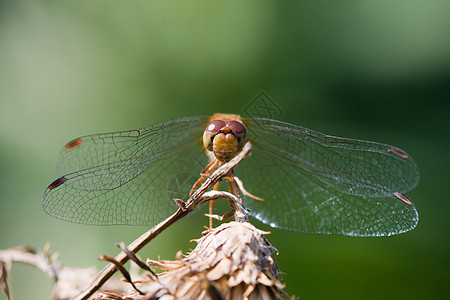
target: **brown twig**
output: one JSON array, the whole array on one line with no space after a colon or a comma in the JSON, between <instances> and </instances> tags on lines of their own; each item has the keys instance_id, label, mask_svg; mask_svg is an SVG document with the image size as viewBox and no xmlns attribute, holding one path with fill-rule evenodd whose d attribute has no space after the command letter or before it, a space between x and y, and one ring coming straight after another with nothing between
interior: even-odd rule
<instances>
[{"instance_id":1,"label":"brown twig","mask_svg":"<svg viewBox=\"0 0 450 300\"><path fill-rule=\"evenodd\" d=\"M103 260L108 261L113 264L115 265L115 266L125 278L126 282L130 283L132 286L139 294L144 295L144 293L137 288L133 282L129 273L122 264L118 262L112 257L108 255L101 255L99 258L99 260Z\"/></svg>"},{"instance_id":2,"label":"brown twig","mask_svg":"<svg viewBox=\"0 0 450 300\"><path fill-rule=\"evenodd\" d=\"M127 247L129 251L136 253L164 230L174 223L187 215L203 202L208 201L203 195L209 190L226 175L237 165L248 156L251 150L251 143L247 141L247 143L239 154L231 160L214 171L191 196L182 207L179 203L179 208L174 214L145 233L135 240ZM71 300L85 300L101 287L117 270L113 263L109 263L99 274L89 287ZM123 265L128 261L129 257L123 250L115 257L115 261Z\"/></svg>"},{"instance_id":3,"label":"brown twig","mask_svg":"<svg viewBox=\"0 0 450 300\"><path fill-rule=\"evenodd\" d=\"M50 277L55 277L56 273L54 267L52 265L52 261L41 253L27 246L23 247L12 248L7 250L0 250L0 262L5 263L7 267L13 263L22 263L34 266L39 269Z\"/></svg>"},{"instance_id":4,"label":"brown twig","mask_svg":"<svg viewBox=\"0 0 450 300\"><path fill-rule=\"evenodd\" d=\"M59 271L59 269L54 265L52 256L49 250L49 246L47 244L45 247L45 252L46 256L27 245L0 251L0 291L3 291L6 295L9 300L11 296L8 284L8 271L13 263L21 263L30 265L34 266L39 269L50 277L56 278Z\"/></svg>"},{"instance_id":5,"label":"brown twig","mask_svg":"<svg viewBox=\"0 0 450 300\"><path fill-rule=\"evenodd\" d=\"M120 248L118 249L120 249L126 253L131 260L141 268L149 272L150 273L157 279L157 274L147 265L134 253L128 250L128 249L125 244L126 243L121 242L116 245Z\"/></svg>"},{"instance_id":6,"label":"brown twig","mask_svg":"<svg viewBox=\"0 0 450 300\"><path fill-rule=\"evenodd\" d=\"M6 295L8 300L11 298L8 282L8 273L6 269L6 264L0 261L0 290L4 292Z\"/></svg>"},{"instance_id":7,"label":"brown twig","mask_svg":"<svg viewBox=\"0 0 450 300\"><path fill-rule=\"evenodd\" d=\"M220 199L224 199L228 200L230 205L232 208L231 212L225 214L228 216L234 215L236 221L241 223L248 222L248 215L247 210L240 202L239 198L232 194L228 192L220 191L209 191L203 195L203 199L202 203L208 201L214 201ZM224 220L226 217L222 216L212 215L206 214L206 216L214 217L220 221Z\"/></svg>"}]
</instances>

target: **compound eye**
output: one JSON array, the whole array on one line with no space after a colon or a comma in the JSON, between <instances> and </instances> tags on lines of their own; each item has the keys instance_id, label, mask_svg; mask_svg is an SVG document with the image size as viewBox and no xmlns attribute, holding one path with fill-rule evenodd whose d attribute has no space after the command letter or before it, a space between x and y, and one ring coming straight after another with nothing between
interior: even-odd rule
<instances>
[{"instance_id":1,"label":"compound eye","mask_svg":"<svg viewBox=\"0 0 450 300\"><path fill-rule=\"evenodd\" d=\"M206 128L203 135L203 143L205 148L210 151L213 151L213 142L214 138L216 135L226 124L224 121L220 120L217 120L210 122Z\"/></svg>"},{"instance_id":2,"label":"compound eye","mask_svg":"<svg viewBox=\"0 0 450 300\"><path fill-rule=\"evenodd\" d=\"M217 134L226 124L224 121L220 120L217 120L210 122L205 130L205 134L207 132L213 134Z\"/></svg>"},{"instance_id":3,"label":"compound eye","mask_svg":"<svg viewBox=\"0 0 450 300\"><path fill-rule=\"evenodd\" d=\"M230 128L230 129L236 137L237 139L238 145L238 149L242 149L242 148L248 140L247 134L245 126L241 123L236 121L231 121L227 123L227 127Z\"/></svg>"},{"instance_id":4,"label":"compound eye","mask_svg":"<svg viewBox=\"0 0 450 300\"><path fill-rule=\"evenodd\" d=\"M241 123L236 121L229 121L227 124L227 125L236 136L242 136L246 134L246 130L245 126Z\"/></svg>"}]
</instances>

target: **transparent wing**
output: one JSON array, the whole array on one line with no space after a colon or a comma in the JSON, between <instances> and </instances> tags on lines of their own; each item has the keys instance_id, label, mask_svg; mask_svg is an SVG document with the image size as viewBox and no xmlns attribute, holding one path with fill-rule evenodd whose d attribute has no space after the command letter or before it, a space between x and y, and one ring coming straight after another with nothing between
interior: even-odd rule
<instances>
[{"instance_id":1,"label":"transparent wing","mask_svg":"<svg viewBox=\"0 0 450 300\"><path fill-rule=\"evenodd\" d=\"M303 169L320 180L347 194L370 196L390 196L395 191L403 193L412 189L417 185L419 178L418 168L410 156L401 149L380 143L342 138L327 135L295 125L267 119L253 119L246 123L249 128L250 138L256 146L278 154L278 156L283 157L285 164L292 164Z\"/></svg>"},{"instance_id":2,"label":"transparent wing","mask_svg":"<svg viewBox=\"0 0 450 300\"><path fill-rule=\"evenodd\" d=\"M88 136L77 139L67 144L60 154L57 164L58 173L63 176L52 183L46 190L43 197L43 207L46 212L58 218L73 222L100 225L124 224L135 225L153 225L167 217L177 209L171 198L183 191L186 199L190 190L186 186L192 185L208 161L202 150L200 138L209 118L200 116L179 118L152 125L138 130ZM182 177L185 181L182 186L178 183L181 174L185 174L187 170L192 174L192 178Z\"/></svg>"},{"instance_id":3,"label":"transparent wing","mask_svg":"<svg viewBox=\"0 0 450 300\"><path fill-rule=\"evenodd\" d=\"M267 119L247 119L246 123L253 146L252 155L236 168L236 174L241 177L247 190L265 200L261 202L250 198L245 198L245 203L256 218L275 227L309 233L327 233L362 236L376 236L396 234L413 229L418 221L417 211L410 200L401 194L402 200L396 196L413 188L418 182L419 174L416 166L412 159L402 150L391 146L371 142L333 137L298 126Z\"/></svg>"}]
</instances>

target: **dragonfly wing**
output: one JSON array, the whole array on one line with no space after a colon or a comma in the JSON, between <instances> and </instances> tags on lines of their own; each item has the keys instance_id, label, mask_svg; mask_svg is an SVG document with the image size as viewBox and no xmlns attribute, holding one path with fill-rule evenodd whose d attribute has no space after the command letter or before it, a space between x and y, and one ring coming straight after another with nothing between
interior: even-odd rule
<instances>
[{"instance_id":1,"label":"dragonfly wing","mask_svg":"<svg viewBox=\"0 0 450 300\"><path fill-rule=\"evenodd\" d=\"M395 192L405 193L416 186L419 179L419 172L417 166L409 155L401 149L392 146L374 142L342 138L326 135L303 127L269 119L253 119L248 122L249 131L252 136L250 138L256 146L277 154L284 159L284 164L291 164L303 169L322 181L347 194L369 196L390 196Z\"/></svg>"},{"instance_id":2,"label":"dragonfly wing","mask_svg":"<svg viewBox=\"0 0 450 300\"><path fill-rule=\"evenodd\" d=\"M250 210L254 217L274 227L307 233L338 234L360 236L383 236L401 233L412 229L417 225L418 217L416 207L405 197L403 201L393 193L408 190L416 184L418 176L417 168L412 160L400 161L400 172L392 172L387 163L399 161L398 155L388 151L392 147L375 143L341 139L341 145L325 142L327 136L297 126L269 120L255 122L251 120L245 123L249 129L250 138L254 145L251 156L242 162L234 171L242 180L248 191L264 199L260 201L247 197L244 203ZM392 182L388 182L382 176L383 172L377 167L385 164ZM397 177L406 176L405 180ZM351 178L356 178L354 183Z\"/></svg>"},{"instance_id":3,"label":"dragonfly wing","mask_svg":"<svg viewBox=\"0 0 450 300\"><path fill-rule=\"evenodd\" d=\"M413 204L409 205L393 195L389 197L380 197L358 196L343 193L329 185L324 183L299 167L287 164L276 155L262 151L255 146L252 151L252 155L237 166L235 172L243 181L245 188L251 193L264 199L260 201L248 197L244 198L244 205L250 209L250 214L257 219L273 227L305 233L336 234L359 236L383 236L397 234L411 230L416 227L418 220L417 210Z\"/></svg>"},{"instance_id":4,"label":"dragonfly wing","mask_svg":"<svg viewBox=\"0 0 450 300\"><path fill-rule=\"evenodd\" d=\"M208 118L204 116L194 116L192 117L183 117L165 121L147 126L136 130L108 133L97 134L85 136L75 139L66 144L60 152L56 165L56 172L58 176L62 176L71 173L90 168L113 163L118 164L134 159L136 162L139 156L144 160L149 160L149 156L155 158L171 147L175 146L183 140L185 136L190 134L190 130L197 132L198 126L205 126ZM202 135L202 129L200 129L200 135L196 139ZM184 135L178 133L186 131Z\"/></svg>"},{"instance_id":5,"label":"dragonfly wing","mask_svg":"<svg viewBox=\"0 0 450 300\"><path fill-rule=\"evenodd\" d=\"M50 185L45 192L43 198L43 207L49 214L58 218L73 222L100 225L124 224L135 225L153 225L167 217L178 208L170 198L179 194L183 199L187 198L190 186L194 183L203 167L207 164L207 159L203 152L199 138L204 130L206 119L202 117L173 119L138 130L139 134L135 136L133 132L98 135L81 138L83 142L72 148L64 149L58 164L59 168L65 170L75 169L82 166L87 168L64 175ZM192 174L192 178L184 176L186 184L178 184L180 174L187 170Z\"/></svg>"}]
</instances>

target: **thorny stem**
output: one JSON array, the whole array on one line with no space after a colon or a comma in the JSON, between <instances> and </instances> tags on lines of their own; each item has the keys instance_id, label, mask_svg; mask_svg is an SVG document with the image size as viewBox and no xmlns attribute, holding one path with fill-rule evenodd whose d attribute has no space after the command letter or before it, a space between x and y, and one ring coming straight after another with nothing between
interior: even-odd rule
<instances>
[{"instance_id":1,"label":"thorny stem","mask_svg":"<svg viewBox=\"0 0 450 300\"><path fill-rule=\"evenodd\" d=\"M187 215L199 205L204 202L224 197L229 198L227 195L220 192L209 193L205 194L208 190L212 188L215 183L219 181L230 172L230 170L240 163L245 158L249 155L251 148L251 143L247 142L241 152L231 160L214 171L190 197L182 208L178 201L179 207L175 213L142 235L134 241L127 247L129 251L136 253L148 243L171 225ZM98 275L96 279L92 282L90 286L72 299L73 300L86 300L102 286L117 270L116 266L112 263L109 263ZM115 261L123 265L128 261L129 257L123 250L115 257ZM242 210L234 208L236 212L242 212ZM229 199L230 203L234 202Z\"/></svg>"}]
</instances>

